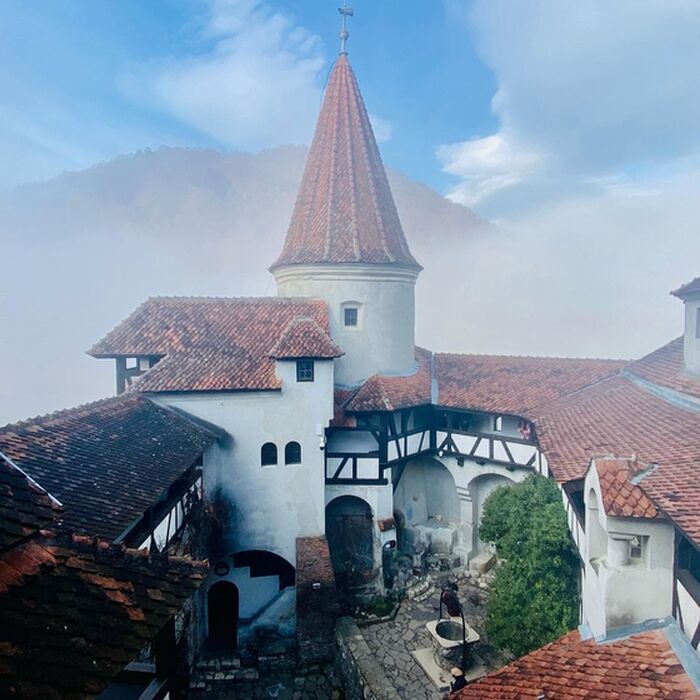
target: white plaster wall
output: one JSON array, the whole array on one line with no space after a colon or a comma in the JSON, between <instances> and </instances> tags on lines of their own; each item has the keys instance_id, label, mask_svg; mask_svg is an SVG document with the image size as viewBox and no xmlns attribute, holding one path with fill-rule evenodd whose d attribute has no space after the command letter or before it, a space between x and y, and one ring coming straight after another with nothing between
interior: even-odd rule
<instances>
[{"instance_id":1,"label":"white plaster wall","mask_svg":"<svg viewBox=\"0 0 700 700\"><path fill-rule=\"evenodd\" d=\"M672 611L674 529L668 521L637 518L622 518L606 516L604 512L597 471L592 467L585 478L586 514L585 576L583 582L583 610L584 620L591 628L595 635L600 635L619 626L638 623L650 618L668 616ZM634 536L647 537L643 562L619 566L610 561L608 553L611 549L609 539L622 536ZM595 494L597 501L597 510L591 509L591 491ZM600 536L606 538L601 548ZM596 530L596 522L601 529Z\"/></svg>"},{"instance_id":2,"label":"white plaster wall","mask_svg":"<svg viewBox=\"0 0 700 700\"><path fill-rule=\"evenodd\" d=\"M336 361L336 383L345 386L356 386L375 373L407 373L413 370L415 363L415 285L417 274L415 270L393 266L351 264L346 266L288 266L275 270L279 296L298 296L324 299L329 304L331 336L346 354ZM341 310L346 301L360 303L360 322L357 327L348 328L343 325Z\"/></svg>"},{"instance_id":3,"label":"white plaster wall","mask_svg":"<svg viewBox=\"0 0 700 700\"><path fill-rule=\"evenodd\" d=\"M414 462L420 464L423 459L431 459L445 467L452 478L454 493L456 497L456 516L451 514L454 510L454 497L445 486L439 486L435 494L435 502L439 504L441 499L445 499L440 512L457 527L458 541L455 551L466 564L475 553L474 545L478 532L478 502L480 498L478 491L478 483L483 483L482 495L486 496L490 492L489 483L494 487L500 483L519 482L533 472L523 468L515 468L511 470L489 461L482 465L467 459L460 467L455 456L444 455L440 458L419 458ZM410 461L407 466L394 494L395 508L401 510L410 525L407 503L411 503L414 516L419 518L428 513L428 502L426 496L421 496L420 485L412 477L406 485L402 484L407 468L415 461ZM435 484L435 479L424 482L424 490L431 490ZM476 491L477 506L475 509L472 489Z\"/></svg>"},{"instance_id":4,"label":"white plaster wall","mask_svg":"<svg viewBox=\"0 0 700 700\"><path fill-rule=\"evenodd\" d=\"M685 366L688 371L695 373L700 374L700 339L698 336L698 310L700 307L700 297L695 299L690 299L685 302L685 323L684 346L684 354Z\"/></svg>"},{"instance_id":5,"label":"white plaster wall","mask_svg":"<svg viewBox=\"0 0 700 700\"><path fill-rule=\"evenodd\" d=\"M215 446L205 453L203 468L205 494L211 494L219 485L230 498L235 508L232 541L227 543L231 553L254 548L279 554L296 567L295 541L298 536L316 536L324 533L325 484L324 479L324 454L319 448L318 427L325 428L333 414L333 361L316 361L314 382L296 383L296 362L277 362L277 371L282 381L282 392L256 392L234 393L209 392L153 395L154 401L178 408L221 427L233 436L232 444L223 447ZM260 447L269 440L277 445L279 465L261 468ZM302 464L284 466L284 446L291 441L300 442L302 449Z\"/></svg>"}]
</instances>

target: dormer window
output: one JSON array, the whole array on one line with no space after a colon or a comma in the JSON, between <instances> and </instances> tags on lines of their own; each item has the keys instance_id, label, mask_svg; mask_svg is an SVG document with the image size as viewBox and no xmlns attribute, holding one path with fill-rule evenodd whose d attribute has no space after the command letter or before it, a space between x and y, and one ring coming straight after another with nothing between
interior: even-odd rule
<instances>
[{"instance_id":1,"label":"dormer window","mask_svg":"<svg viewBox=\"0 0 700 700\"><path fill-rule=\"evenodd\" d=\"M358 307L344 307L344 326L349 327L357 327L359 322Z\"/></svg>"},{"instance_id":2,"label":"dormer window","mask_svg":"<svg viewBox=\"0 0 700 700\"><path fill-rule=\"evenodd\" d=\"M305 359L303 360L298 360L296 364L296 376L297 382L314 382L314 360Z\"/></svg>"}]
</instances>

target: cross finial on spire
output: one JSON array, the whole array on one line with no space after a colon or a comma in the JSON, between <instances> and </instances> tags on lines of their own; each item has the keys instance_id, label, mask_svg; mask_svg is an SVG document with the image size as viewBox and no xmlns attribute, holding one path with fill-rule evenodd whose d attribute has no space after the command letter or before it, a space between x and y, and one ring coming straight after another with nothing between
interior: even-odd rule
<instances>
[{"instance_id":1,"label":"cross finial on spire","mask_svg":"<svg viewBox=\"0 0 700 700\"><path fill-rule=\"evenodd\" d=\"M342 17L342 26L339 34L340 40L340 55L347 55L347 39L349 38L348 23L348 17L354 16L354 9L347 6L347 0L343 0L343 6L338 9Z\"/></svg>"}]
</instances>

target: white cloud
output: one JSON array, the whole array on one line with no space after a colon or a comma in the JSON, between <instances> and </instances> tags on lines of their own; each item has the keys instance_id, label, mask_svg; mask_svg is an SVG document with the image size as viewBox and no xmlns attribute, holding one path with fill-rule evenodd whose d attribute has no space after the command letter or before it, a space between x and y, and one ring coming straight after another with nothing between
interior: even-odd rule
<instances>
[{"instance_id":1,"label":"white cloud","mask_svg":"<svg viewBox=\"0 0 700 700\"><path fill-rule=\"evenodd\" d=\"M501 133L485 137L476 138L463 142L439 147L437 153L445 171L460 178L460 183L452 189L449 195L450 199L471 207L477 205L496 191L518 184L540 164L541 157L537 154L512 144L506 135Z\"/></svg>"},{"instance_id":2,"label":"white cloud","mask_svg":"<svg viewBox=\"0 0 700 700\"><path fill-rule=\"evenodd\" d=\"M499 87L491 105L501 124L499 131L485 139L440 148L437 154L446 170L463 180L452 195L461 200L488 204L493 211L501 201L517 201L517 192L523 193L521 204L532 203L545 192L603 187L628 197L630 192L639 193L638 180L650 171L700 153L700 91L694 89L700 57L700 14L696 0L618 0L612 3L607 0L533 0L527 3L514 3L507 0L444 0L468 24L482 59L493 70Z\"/></svg>"},{"instance_id":3,"label":"white cloud","mask_svg":"<svg viewBox=\"0 0 700 700\"><path fill-rule=\"evenodd\" d=\"M393 125L387 120L370 113L369 117L377 142L381 143L391 140L393 133Z\"/></svg>"},{"instance_id":4,"label":"white cloud","mask_svg":"<svg viewBox=\"0 0 700 700\"><path fill-rule=\"evenodd\" d=\"M123 79L123 84L132 99L150 104L228 146L246 149L258 149L286 143L308 142L319 106L319 97L325 61L321 53L321 42L317 37L295 23L288 15L274 11L262 0L210 0L208 13L200 32L200 40L206 44L206 50L150 64Z\"/></svg>"}]
</instances>

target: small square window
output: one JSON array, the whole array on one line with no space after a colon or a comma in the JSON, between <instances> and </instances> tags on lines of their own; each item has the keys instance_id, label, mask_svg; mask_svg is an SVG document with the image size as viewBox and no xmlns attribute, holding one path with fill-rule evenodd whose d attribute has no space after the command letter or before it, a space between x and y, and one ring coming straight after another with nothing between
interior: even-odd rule
<instances>
[{"instance_id":1,"label":"small square window","mask_svg":"<svg viewBox=\"0 0 700 700\"><path fill-rule=\"evenodd\" d=\"M642 538L635 536L629 542L629 558L633 560L641 560L643 557L643 545Z\"/></svg>"},{"instance_id":2,"label":"small square window","mask_svg":"<svg viewBox=\"0 0 700 700\"><path fill-rule=\"evenodd\" d=\"M344 310L344 325L347 327L358 327L358 309L355 307L346 307Z\"/></svg>"},{"instance_id":3,"label":"small square window","mask_svg":"<svg viewBox=\"0 0 700 700\"><path fill-rule=\"evenodd\" d=\"M314 360L299 360L296 364L296 372L297 382L314 382Z\"/></svg>"}]
</instances>

